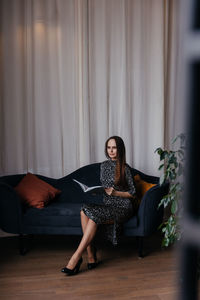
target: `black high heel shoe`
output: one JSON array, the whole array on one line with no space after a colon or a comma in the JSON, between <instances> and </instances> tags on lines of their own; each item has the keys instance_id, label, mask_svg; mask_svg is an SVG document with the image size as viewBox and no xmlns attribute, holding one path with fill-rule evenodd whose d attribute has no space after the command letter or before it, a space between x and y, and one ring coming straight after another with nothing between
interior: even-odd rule
<instances>
[{"instance_id":1,"label":"black high heel shoe","mask_svg":"<svg viewBox=\"0 0 200 300\"><path fill-rule=\"evenodd\" d=\"M98 264L97 259L97 254L96 256L97 250L95 246L94 247L94 254L93 252L95 262L93 263L89 263L87 264L88 270L90 270L96 268Z\"/></svg>"},{"instance_id":2,"label":"black high heel shoe","mask_svg":"<svg viewBox=\"0 0 200 300\"><path fill-rule=\"evenodd\" d=\"M76 265L73 269L68 269L70 268L64 267L65 268L61 269L61 272L65 273L66 275L70 276L78 274L80 267L83 261L82 257L81 257Z\"/></svg>"}]
</instances>

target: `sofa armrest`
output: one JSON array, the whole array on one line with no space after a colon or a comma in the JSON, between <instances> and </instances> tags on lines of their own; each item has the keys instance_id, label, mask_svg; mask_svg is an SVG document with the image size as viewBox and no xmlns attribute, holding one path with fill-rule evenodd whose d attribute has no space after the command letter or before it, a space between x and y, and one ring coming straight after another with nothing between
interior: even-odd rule
<instances>
[{"instance_id":1,"label":"sofa armrest","mask_svg":"<svg viewBox=\"0 0 200 300\"><path fill-rule=\"evenodd\" d=\"M170 185L166 184L161 186L157 185L153 187L147 191L142 199L138 212L137 217L138 215L138 223L139 225L142 229L143 236L146 236L151 234L157 230L159 225L163 222L164 209L162 205L159 209L158 206L159 204L164 195L166 195L168 191L169 186Z\"/></svg>"},{"instance_id":2,"label":"sofa armrest","mask_svg":"<svg viewBox=\"0 0 200 300\"><path fill-rule=\"evenodd\" d=\"M5 183L0 183L0 228L6 232L11 233L22 233L22 214L23 216L22 210L22 206L20 202L20 199L13 187Z\"/></svg>"}]
</instances>

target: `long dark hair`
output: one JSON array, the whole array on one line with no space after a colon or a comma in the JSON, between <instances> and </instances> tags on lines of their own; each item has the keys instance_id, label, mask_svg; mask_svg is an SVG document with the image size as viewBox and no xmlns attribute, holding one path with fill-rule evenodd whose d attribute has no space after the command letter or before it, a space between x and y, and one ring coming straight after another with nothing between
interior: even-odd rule
<instances>
[{"instance_id":1,"label":"long dark hair","mask_svg":"<svg viewBox=\"0 0 200 300\"><path fill-rule=\"evenodd\" d=\"M113 136L109 137L105 144L105 154L108 159L109 157L107 150L108 142L112 139L114 139L116 143L117 151L117 161L115 173L115 185L120 187L127 188L127 184L125 174L126 156L126 152L124 142L121 137L117 136Z\"/></svg>"}]
</instances>

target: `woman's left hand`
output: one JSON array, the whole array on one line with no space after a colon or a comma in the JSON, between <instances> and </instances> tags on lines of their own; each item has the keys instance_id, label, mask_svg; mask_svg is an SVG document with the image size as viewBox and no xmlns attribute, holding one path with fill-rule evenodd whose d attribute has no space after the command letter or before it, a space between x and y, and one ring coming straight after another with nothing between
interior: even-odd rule
<instances>
[{"instance_id":1,"label":"woman's left hand","mask_svg":"<svg viewBox=\"0 0 200 300\"><path fill-rule=\"evenodd\" d=\"M109 187L111 188L105 188L105 190L106 194L110 196L114 194L114 190L115 191L113 187Z\"/></svg>"},{"instance_id":2,"label":"woman's left hand","mask_svg":"<svg viewBox=\"0 0 200 300\"><path fill-rule=\"evenodd\" d=\"M117 197L129 198L133 198L133 197L129 192L125 192L116 190L112 187L108 188L105 188L105 191L107 195L112 196L110 195Z\"/></svg>"}]
</instances>

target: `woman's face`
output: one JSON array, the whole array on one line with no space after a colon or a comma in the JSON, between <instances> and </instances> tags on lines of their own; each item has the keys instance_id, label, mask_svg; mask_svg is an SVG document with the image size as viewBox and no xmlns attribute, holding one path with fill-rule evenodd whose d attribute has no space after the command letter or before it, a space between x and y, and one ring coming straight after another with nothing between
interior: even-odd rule
<instances>
[{"instance_id":1,"label":"woman's face","mask_svg":"<svg viewBox=\"0 0 200 300\"><path fill-rule=\"evenodd\" d=\"M116 160L117 158L117 148L116 144L115 139L110 139L107 144L107 153L110 159L111 158L112 160Z\"/></svg>"}]
</instances>

